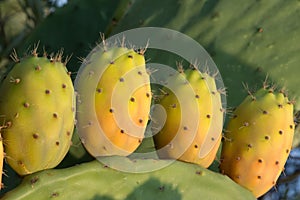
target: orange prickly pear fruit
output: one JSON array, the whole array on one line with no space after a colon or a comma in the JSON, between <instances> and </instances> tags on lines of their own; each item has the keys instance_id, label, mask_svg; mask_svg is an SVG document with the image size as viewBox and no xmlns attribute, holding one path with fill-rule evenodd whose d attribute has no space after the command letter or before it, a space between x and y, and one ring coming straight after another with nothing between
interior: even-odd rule
<instances>
[{"instance_id":1,"label":"orange prickly pear fruit","mask_svg":"<svg viewBox=\"0 0 300 200\"><path fill-rule=\"evenodd\" d=\"M233 116L230 120L226 129L222 148L220 169L222 173L227 175L236 182L250 190L257 198L264 194L275 185L278 178L282 171L291 150L295 126L293 118L293 105L286 95L282 92L277 92L265 87L253 94L249 94L246 98L234 111Z\"/></svg>"}]
</instances>

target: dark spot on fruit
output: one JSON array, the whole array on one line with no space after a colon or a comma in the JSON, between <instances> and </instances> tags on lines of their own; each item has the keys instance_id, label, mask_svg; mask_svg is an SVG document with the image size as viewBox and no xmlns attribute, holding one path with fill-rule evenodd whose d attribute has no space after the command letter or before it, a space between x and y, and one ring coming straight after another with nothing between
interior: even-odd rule
<instances>
[{"instance_id":1,"label":"dark spot on fruit","mask_svg":"<svg viewBox=\"0 0 300 200\"><path fill-rule=\"evenodd\" d=\"M183 127L184 130L188 130L188 127L186 126Z\"/></svg>"},{"instance_id":2,"label":"dark spot on fruit","mask_svg":"<svg viewBox=\"0 0 300 200\"><path fill-rule=\"evenodd\" d=\"M139 119L139 123L143 123L143 120L141 119Z\"/></svg>"},{"instance_id":3,"label":"dark spot on fruit","mask_svg":"<svg viewBox=\"0 0 300 200\"><path fill-rule=\"evenodd\" d=\"M199 95L197 94L194 96L198 99L199 99Z\"/></svg>"},{"instance_id":4,"label":"dark spot on fruit","mask_svg":"<svg viewBox=\"0 0 300 200\"><path fill-rule=\"evenodd\" d=\"M268 112L264 110L263 109L263 114L268 114Z\"/></svg>"},{"instance_id":5,"label":"dark spot on fruit","mask_svg":"<svg viewBox=\"0 0 300 200\"><path fill-rule=\"evenodd\" d=\"M23 161L20 160L16 163L19 165L24 166L24 165Z\"/></svg>"},{"instance_id":6,"label":"dark spot on fruit","mask_svg":"<svg viewBox=\"0 0 300 200\"><path fill-rule=\"evenodd\" d=\"M271 89L267 91L269 92L267 93L271 93L275 92Z\"/></svg>"},{"instance_id":7,"label":"dark spot on fruit","mask_svg":"<svg viewBox=\"0 0 300 200\"><path fill-rule=\"evenodd\" d=\"M274 186L276 182L274 181L272 181L272 183Z\"/></svg>"},{"instance_id":8,"label":"dark spot on fruit","mask_svg":"<svg viewBox=\"0 0 300 200\"><path fill-rule=\"evenodd\" d=\"M46 89L45 92L45 94L50 94L50 90Z\"/></svg>"},{"instance_id":9,"label":"dark spot on fruit","mask_svg":"<svg viewBox=\"0 0 300 200\"><path fill-rule=\"evenodd\" d=\"M62 88L65 89L67 87L66 84L62 84Z\"/></svg>"},{"instance_id":10,"label":"dark spot on fruit","mask_svg":"<svg viewBox=\"0 0 300 200\"><path fill-rule=\"evenodd\" d=\"M248 122L244 122L243 125L243 126L248 127L249 125L249 123Z\"/></svg>"},{"instance_id":11,"label":"dark spot on fruit","mask_svg":"<svg viewBox=\"0 0 300 200\"><path fill-rule=\"evenodd\" d=\"M258 162L261 163L264 161L262 159L258 159Z\"/></svg>"},{"instance_id":12,"label":"dark spot on fruit","mask_svg":"<svg viewBox=\"0 0 300 200\"><path fill-rule=\"evenodd\" d=\"M146 93L146 97L148 97L149 99L150 95L149 93L148 93Z\"/></svg>"},{"instance_id":13,"label":"dark spot on fruit","mask_svg":"<svg viewBox=\"0 0 300 200\"><path fill-rule=\"evenodd\" d=\"M217 93L214 91L210 92L214 95Z\"/></svg>"},{"instance_id":14,"label":"dark spot on fruit","mask_svg":"<svg viewBox=\"0 0 300 200\"><path fill-rule=\"evenodd\" d=\"M279 130L279 134L282 135L283 133L283 131L281 130Z\"/></svg>"},{"instance_id":15,"label":"dark spot on fruit","mask_svg":"<svg viewBox=\"0 0 300 200\"><path fill-rule=\"evenodd\" d=\"M111 107L109 110L110 113L113 113L113 109Z\"/></svg>"},{"instance_id":16,"label":"dark spot on fruit","mask_svg":"<svg viewBox=\"0 0 300 200\"><path fill-rule=\"evenodd\" d=\"M22 105L26 108L27 108L31 105L27 102L26 102Z\"/></svg>"},{"instance_id":17,"label":"dark spot on fruit","mask_svg":"<svg viewBox=\"0 0 300 200\"><path fill-rule=\"evenodd\" d=\"M142 139L140 139L139 138L138 143L142 143Z\"/></svg>"},{"instance_id":18,"label":"dark spot on fruit","mask_svg":"<svg viewBox=\"0 0 300 200\"><path fill-rule=\"evenodd\" d=\"M208 114L205 116L208 118L212 117Z\"/></svg>"},{"instance_id":19,"label":"dark spot on fruit","mask_svg":"<svg viewBox=\"0 0 300 200\"><path fill-rule=\"evenodd\" d=\"M131 102L135 102L135 98L133 97L131 97L130 100Z\"/></svg>"},{"instance_id":20,"label":"dark spot on fruit","mask_svg":"<svg viewBox=\"0 0 300 200\"><path fill-rule=\"evenodd\" d=\"M259 175L259 176L256 177L259 179L263 178Z\"/></svg>"},{"instance_id":21,"label":"dark spot on fruit","mask_svg":"<svg viewBox=\"0 0 300 200\"><path fill-rule=\"evenodd\" d=\"M178 106L176 104L172 104L171 106L172 108L176 108Z\"/></svg>"},{"instance_id":22,"label":"dark spot on fruit","mask_svg":"<svg viewBox=\"0 0 300 200\"><path fill-rule=\"evenodd\" d=\"M124 78L122 76L119 80L120 82L124 82Z\"/></svg>"},{"instance_id":23,"label":"dark spot on fruit","mask_svg":"<svg viewBox=\"0 0 300 200\"><path fill-rule=\"evenodd\" d=\"M254 146L251 144L246 145L249 147L247 148L252 148Z\"/></svg>"},{"instance_id":24,"label":"dark spot on fruit","mask_svg":"<svg viewBox=\"0 0 300 200\"><path fill-rule=\"evenodd\" d=\"M278 165L279 163L279 161L276 161L275 164Z\"/></svg>"},{"instance_id":25,"label":"dark spot on fruit","mask_svg":"<svg viewBox=\"0 0 300 200\"><path fill-rule=\"evenodd\" d=\"M110 61L110 64L114 64L114 61Z\"/></svg>"},{"instance_id":26,"label":"dark spot on fruit","mask_svg":"<svg viewBox=\"0 0 300 200\"><path fill-rule=\"evenodd\" d=\"M224 161L224 157L221 157L220 159L220 163L223 163Z\"/></svg>"},{"instance_id":27,"label":"dark spot on fruit","mask_svg":"<svg viewBox=\"0 0 300 200\"><path fill-rule=\"evenodd\" d=\"M37 71L40 71L41 69L41 67L39 65L35 67L36 72Z\"/></svg>"},{"instance_id":28,"label":"dark spot on fruit","mask_svg":"<svg viewBox=\"0 0 300 200\"><path fill-rule=\"evenodd\" d=\"M67 76L71 76L72 74L72 72L70 71L66 73L69 75Z\"/></svg>"},{"instance_id":29,"label":"dark spot on fruit","mask_svg":"<svg viewBox=\"0 0 300 200\"><path fill-rule=\"evenodd\" d=\"M57 192L55 192L51 194L51 197L58 197L59 195L59 193Z\"/></svg>"},{"instance_id":30,"label":"dark spot on fruit","mask_svg":"<svg viewBox=\"0 0 300 200\"><path fill-rule=\"evenodd\" d=\"M67 136L70 136L71 134L71 132L69 131L67 131Z\"/></svg>"},{"instance_id":31,"label":"dark spot on fruit","mask_svg":"<svg viewBox=\"0 0 300 200\"><path fill-rule=\"evenodd\" d=\"M36 133L35 133L32 135L34 139L36 139L40 136Z\"/></svg>"},{"instance_id":32,"label":"dark spot on fruit","mask_svg":"<svg viewBox=\"0 0 300 200\"><path fill-rule=\"evenodd\" d=\"M195 143L194 148L198 148L198 145L196 144Z\"/></svg>"},{"instance_id":33,"label":"dark spot on fruit","mask_svg":"<svg viewBox=\"0 0 300 200\"><path fill-rule=\"evenodd\" d=\"M288 126L291 128L289 129L293 129L293 125Z\"/></svg>"},{"instance_id":34,"label":"dark spot on fruit","mask_svg":"<svg viewBox=\"0 0 300 200\"><path fill-rule=\"evenodd\" d=\"M125 132L122 128L120 131L122 134L125 133Z\"/></svg>"},{"instance_id":35,"label":"dark spot on fruit","mask_svg":"<svg viewBox=\"0 0 300 200\"><path fill-rule=\"evenodd\" d=\"M237 118L237 115L233 115L232 117L233 119Z\"/></svg>"},{"instance_id":36,"label":"dark spot on fruit","mask_svg":"<svg viewBox=\"0 0 300 200\"><path fill-rule=\"evenodd\" d=\"M133 58L133 56L132 55L128 55L128 58Z\"/></svg>"},{"instance_id":37,"label":"dark spot on fruit","mask_svg":"<svg viewBox=\"0 0 300 200\"><path fill-rule=\"evenodd\" d=\"M58 114L57 113L53 113L53 117L56 118L58 118Z\"/></svg>"},{"instance_id":38,"label":"dark spot on fruit","mask_svg":"<svg viewBox=\"0 0 300 200\"><path fill-rule=\"evenodd\" d=\"M20 83L21 80L18 78L16 79L15 80L16 85L17 84Z\"/></svg>"},{"instance_id":39,"label":"dark spot on fruit","mask_svg":"<svg viewBox=\"0 0 300 200\"><path fill-rule=\"evenodd\" d=\"M101 93L102 92L102 88L97 88L96 92L97 90L97 93Z\"/></svg>"},{"instance_id":40,"label":"dark spot on fruit","mask_svg":"<svg viewBox=\"0 0 300 200\"><path fill-rule=\"evenodd\" d=\"M215 141L215 138L213 137L210 139L213 141Z\"/></svg>"},{"instance_id":41,"label":"dark spot on fruit","mask_svg":"<svg viewBox=\"0 0 300 200\"><path fill-rule=\"evenodd\" d=\"M278 104L279 109L280 108L283 108L283 105L282 104Z\"/></svg>"},{"instance_id":42,"label":"dark spot on fruit","mask_svg":"<svg viewBox=\"0 0 300 200\"><path fill-rule=\"evenodd\" d=\"M11 121L7 121L6 124L6 128L10 128L12 126L12 122Z\"/></svg>"},{"instance_id":43,"label":"dark spot on fruit","mask_svg":"<svg viewBox=\"0 0 300 200\"><path fill-rule=\"evenodd\" d=\"M137 74L142 75L142 72L140 71L137 72L139 73Z\"/></svg>"},{"instance_id":44,"label":"dark spot on fruit","mask_svg":"<svg viewBox=\"0 0 300 200\"><path fill-rule=\"evenodd\" d=\"M59 144L59 141L57 141L55 142L56 146L59 146L60 142Z\"/></svg>"},{"instance_id":45,"label":"dark spot on fruit","mask_svg":"<svg viewBox=\"0 0 300 200\"><path fill-rule=\"evenodd\" d=\"M265 140L269 140L270 138L267 134L265 137Z\"/></svg>"},{"instance_id":46,"label":"dark spot on fruit","mask_svg":"<svg viewBox=\"0 0 300 200\"><path fill-rule=\"evenodd\" d=\"M289 153L289 149L286 149L286 153Z\"/></svg>"}]
</instances>

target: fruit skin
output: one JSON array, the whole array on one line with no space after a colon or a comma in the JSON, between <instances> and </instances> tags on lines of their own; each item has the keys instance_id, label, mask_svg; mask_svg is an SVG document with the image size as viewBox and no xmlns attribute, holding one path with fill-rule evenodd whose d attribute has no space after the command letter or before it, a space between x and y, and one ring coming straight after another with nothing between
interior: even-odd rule
<instances>
[{"instance_id":1,"label":"fruit skin","mask_svg":"<svg viewBox=\"0 0 300 200\"><path fill-rule=\"evenodd\" d=\"M0 191L3 187L2 182L3 166L4 154L3 145L2 138L1 134L2 136L1 131L2 127L0 127L0 174L1 172L0 177Z\"/></svg>"},{"instance_id":2,"label":"fruit skin","mask_svg":"<svg viewBox=\"0 0 300 200\"><path fill-rule=\"evenodd\" d=\"M196 163L204 167L208 167L214 160L222 138L223 116L223 112L221 98L219 91L217 90L214 78L206 73L202 73L195 69L189 69L184 72L172 76L166 81L168 82L167 87L163 89L165 94L159 100L159 104L165 109L166 115L166 121L163 127L158 133L154 135L154 141L160 158L173 158L188 162ZM154 111L153 122L160 120L155 118L163 115L162 114ZM157 126L154 122L153 128Z\"/></svg>"},{"instance_id":3,"label":"fruit skin","mask_svg":"<svg viewBox=\"0 0 300 200\"><path fill-rule=\"evenodd\" d=\"M75 81L75 88L78 95L77 108L78 108L77 117L77 129L82 142L89 153L95 157L101 156L120 155L126 156L130 154L139 146L143 139L145 130L147 123L150 110L151 96L150 82L148 73L146 72L144 55L142 51L136 52L132 49L128 49L124 47L109 47L105 46L104 49L97 46L84 61Z\"/></svg>"},{"instance_id":4,"label":"fruit skin","mask_svg":"<svg viewBox=\"0 0 300 200\"><path fill-rule=\"evenodd\" d=\"M0 109L1 123L7 125L2 130L2 134L7 163L19 174L24 175L29 174L37 171L54 167L58 165L64 157L69 149L74 128L75 114L75 97L72 82L64 64L60 62L62 55L60 52L56 56L49 59L45 57L37 57L36 49L32 55L18 61L3 81L0 87L1 98L0 101Z\"/></svg>"},{"instance_id":5,"label":"fruit skin","mask_svg":"<svg viewBox=\"0 0 300 200\"><path fill-rule=\"evenodd\" d=\"M220 169L222 173L227 175L241 185L249 189L257 197L261 196L274 186L279 176L284 169L284 166L290 152L293 138L295 125L293 119L293 105L283 93L274 91L271 89L262 88L255 93L248 96L234 111L233 116L230 120L226 129L222 148Z\"/></svg>"},{"instance_id":6,"label":"fruit skin","mask_svg":"<svg viewBox=\"0 0 300 200\"><path fill-rule=\"evenodd\" d=\"M104 165L95 160L91 162L77 165L70 168L45 170L25 177L22 183L15 189L5 194L2 198L3 200L18 199L28 200L33 199L48 199L52 197L56 199L68 199L76 197L76 199L149 199L165 199L169 200L178 199L186 200L197 199L223 199L238 200L242 199L246 200L255 199L249 191L237 184L227 177L217 173L208 170L197 165L176 161L170 165L159 170L142 173L126 173L114 170L112 165ZM141 159L131 160L125 157L113 158L109 159L119 159L119 162L124 164L145 166L154 165L164 165L165 162L170 162L163 160Z\"/></svg>"}]
</instances>

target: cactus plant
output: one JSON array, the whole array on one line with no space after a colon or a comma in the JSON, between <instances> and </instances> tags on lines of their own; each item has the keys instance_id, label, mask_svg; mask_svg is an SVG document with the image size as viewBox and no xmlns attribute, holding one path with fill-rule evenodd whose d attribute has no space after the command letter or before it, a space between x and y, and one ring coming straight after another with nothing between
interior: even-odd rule
<instances>
[{"instance_id":1,"label":"cactus plant","mask_svg":"<svg viewBox=\"0 0 300 200\"><path fill-rule=\"evenodd\" d=\"M222 173L230 176L233 180L252 191L255 196L259 197L275 186L277 180L283 169L291 149L295 126L293 119L293 104L288 99L283 92L277 92L272 89L262 88L255 93L248 96L235 110L232 118L229 122L225 134L222 149L220 169Z\"/></svg>"},{"instance_id":2,"label":"cactus plant","mask_svg":"<svg viewBox=\"0 0 300 200\"><path fill-rule=\"evenodd\" d=\"M38 57L37 53L37 49L34 49L31 56L19 59L15 56L16 64L8 74L1 84L0 89L1 96L0 103L0 109L1 121L6 127L2 129L2 135L6 155L6 159L10 166L21 175L29 174L41 170L54 167L59 164L68 151L73 131L75 118L75 99L73 86L69 75L63 63L61 63L62 53L59 53L55 56L50 56L50 59L43 57Z\"/></svg>"},{"instance_id":3,"label":"cactus plant","mask_svg":"<svg viewBox=\"0 0 300 200\"><path fill-rule=\"evenodd\" d=\"M76 198L77 199L177 199L188 200L196 198L215 199L255 199L251 193L237 184L227 177L198 166L178 161L173 163L167 167L159 170L145 173L126 173L114 170L112 166L103 165L97 161L81 164L70 168L46 170L27 176L19 187L5 194L2 200L19 199L30 199L37 198L42 200L51 198L60 199ZM125 165L130 164L147 166L152 165L158 165L170 161L158 160L145 160L141 159L133 160L123 157L113 158L118 160Z\"/></svg>"},{"instance_id":4,"label":"cactus plant","mask_svg":"<svg viewBox=\"0 0 300 200\"><path fill-rule=\"evenodd\" d=\"M176 0L154 1L138 0L115 1L105 0L95 0L87 1L73 0L63 7L58 9L47 17L33 32L28 38L19 52L25 51L29 45L40 40L46 47L52 51L63 46L68 54L74 53L73 57L85 57L89 48L98 39L98 32L105 32L111 35L121 31L144 26L165 27L177 30L190 36L198 41L212 56L220 71L228 91L228 103L231 108L237 106L246 93L241 83L246 81L252 89L268 74L276 84L285 85L291 96L299 99L300 94L298 88L298 65L300 57L298 56L299 46L297 42L299 38L300 25L297 21L299 17L299 1L295 0L285 1L278 0L270 1L256 1L246 0L242 2L237 0L227 1L214 0L210 1L192 0L186 1ZM160 53L156 53L148 50L145 57L151 58L151 63L159 60L174 67L174 59L170 60ZM77 71L80 64L73 58L68 66L71 71ZM300 109L300 100L294 106L296 110ZM296 136L300 136L299 125L296 129ZM69 163L72 164L82 161L74 159ZM2 59L1 62L6 65L7 59ZM300 144L296 139L294 145ZM76 151L71 151L70 154L76 154ZM1 66L1 75L4 70ZM4 24L0 20L0 25Z\"/></svg>"}]
</instances>

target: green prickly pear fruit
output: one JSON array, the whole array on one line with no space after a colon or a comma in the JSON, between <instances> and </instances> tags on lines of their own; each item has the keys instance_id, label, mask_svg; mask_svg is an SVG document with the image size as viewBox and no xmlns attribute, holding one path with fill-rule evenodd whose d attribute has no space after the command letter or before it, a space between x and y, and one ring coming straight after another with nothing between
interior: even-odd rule
<instances>
[{"instance_id":1,"label":"green prickly pear fruit","mask_svg":"<svg viewBox=\"0 0 300 200\"><path fill-rule=\"evenodd\" d=\"M293 119L293 105L288 99L283 92L277 92L272 89L268 89L265 87L253 94L249 93L245 100L235 109L233 117L230 120L226 129L222 148L220 169L222 173L227 175L241 185L249 189L257 197L261 196L274 186L283 169L291 149L295 126Z\"/></svg>"},{"instance_id":2,"label":"green prickly pear fruit","mask_svg":"<svg viewBox=\"0 0 300 200\"><path fill-rule=\"evenodd\" d=\"M158 155L162 158L172 158L187 162L196 163L204 167L208 167L214 160L221 141L223 121L223 112L220 92L217 90L214 78L206 73L202 73L195 69L188 69L186 71L170 77L167 84L168 88L164 89L164 95L159 99L159 103L164 109L167 115L164 126L158 133L154 135L154 139L155 145L158 151ZM161 116L161 113L154 111L153 120L155 122L156 116ZM153 127L156 129L156 125L154 122Z\"/></svg>"},{"instance_id":3,"label":"green prickly pear fruit","mask_svg":"<svg viewBox=\"0 0 300 200\"><path fill-rule=\"evenodd\" d=\"M74 91L71 79L66 69L65 65L61 63L62 53L59 53L49 59L45 57L38 57L35 49L32 55L19 60L15 57L18 62L7 75L0 86L1 99L0 100L0 114L2 122L6 127L2 129L2 134L6 159L9 165L20 175L24 175L45 169L52 168L58 165L67 153L70 146L74 127L75 115L75 100Z\"/></svg>"},{"instance_id":4,"label":"green prickly pear fruit","mask_svg":"<svg viewBox=\"0 0 300 200\"><path fill-rule=\"evenodd\" d=\"M115 155L126 156L135 151L142 141L147 123L150 110L151 98L151 93L149 76L146 70L143 50L138 52L124 47L114 47L108 48L106 45L103 49L99 46L94 49L89 56L85 59L77 76L75 82L75 88L78 96L77 107L77 129L82 142L89 153L94 157Z\"/></svg>"}]
</instances>

